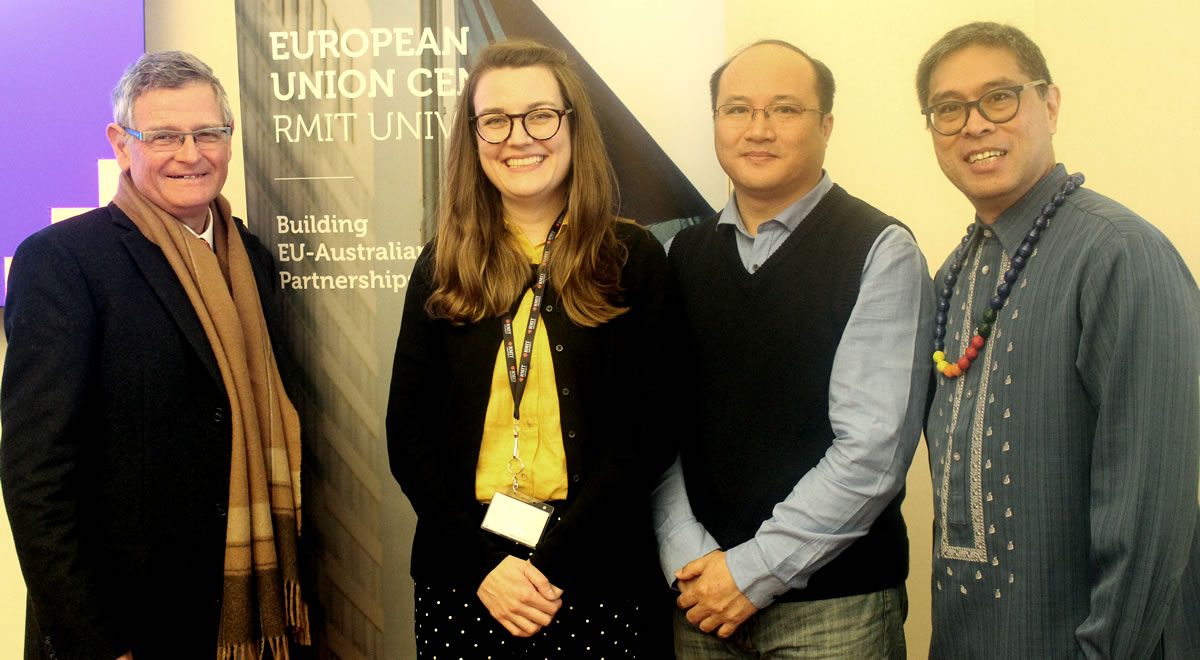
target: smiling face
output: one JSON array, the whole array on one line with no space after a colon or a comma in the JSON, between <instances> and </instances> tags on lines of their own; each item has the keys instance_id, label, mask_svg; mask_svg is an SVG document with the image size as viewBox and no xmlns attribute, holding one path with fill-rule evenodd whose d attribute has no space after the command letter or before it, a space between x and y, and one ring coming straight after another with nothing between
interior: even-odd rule
<instances>
[{"instance_id":1,"label":"smiling face","mask_svg":"<svg viewBox=\"0 0 1200 660\"><path fill-rule=\"evenodd\" d=\"M940 167L947 177L970 201L983 221L989 223L1023 197L1055 164L1052 141L1055 132L1060 96L1058 86L1048 85L1044 100L1034 87L1021 92L1019 111L1013 119L1002 124L986 121L973 107L965 127L956 135L946 136L930 131ZM1008 49L985 46L969 46L947 56L934 68L930 77L929 105L948 100L974 101L995 88L1023 84L1033 79L1022 71L1015 56Z\"/></svg>"},{"instance_id":2,"label":"smiling face","mask_svg":"<svg viewBox=\"0 0 1200 660\"><path fill-rule=\"evenodd\" d=\"M570 114L562 118L559 130L551 139L535 140L528 136L520 119L514 120L511 133L507 141L492 145L476 135L480 163L486 176L498 190L505 208L515 211L520 208L522 214L545 212L557 213L565 204L567 193L567 179L571 166ZM473 98L474 114L500 113L517 114L537 108L550 108L561 110L566 108L559 85L548 68L536 67L494 69L484 73L477 83Z\"/></svg>"},{"instance_id":3,"label":"smiling face","mask_svg":"<svg viewBox=\"0 0 1200 660\"><path fill-rule=\"evenodd\" d=\"M232 150L228 142L198 150L193 138L188 138L177 150L166 152L152 151L148 145L128 135L116 124L109 124L108 135L121 170L129 172L137 190L160 208L199 232L204 228L209 204L219 195L227 176ZM149 90L137 97L133 104L133 129L140 131L166 130L187 131L223 126L222 117L216 94L211 85L204 82L193 82L178 88L161 88Z\"/></svg>"},{"instance_id":4,"label":"smiling face","mask_svg":"<svg viewBox=\"0 0 1200 660\"><path fill-rule=\"evenodd\" d=\"M719 163L733 182L744 220L751 221L747 216L748 205L765 211L767 219L810 191L821 179L824 156L833 125L833 115L806 112L795 121L784 125L772 124L758 111L749 124L741 126L728 126L719 121L714 125L714 144ZM774 103L791 103L806 108L819 108L815 69L805 57L787 48L771 43L750 48L735 58L720 77L716 102L718 106L733 103L743 103L759 109Z\"/></svg>"}]
</instances>

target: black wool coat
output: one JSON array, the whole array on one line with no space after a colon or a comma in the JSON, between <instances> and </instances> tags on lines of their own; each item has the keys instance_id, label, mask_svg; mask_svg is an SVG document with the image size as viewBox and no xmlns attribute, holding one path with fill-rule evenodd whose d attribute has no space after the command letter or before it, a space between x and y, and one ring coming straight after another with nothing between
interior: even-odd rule
<instances>
[{"instance_id":1,"label":"black wool coat","mask_svg":"<svg viewBox=\"0 0 1200 660\"><path fill-rule=\"evenodd\" d=\"M211 658L215 652L221 593L232 431L229 404L215 358L194 309L164 256L114 203L39 231L21 244L14 257L4 318L9 343L0 393L0 482L28 592L26 658L113 658L132 649L137 658ZM274 296L275 273L271 254L236 220L252 264L272 340L279 336Z\"/></svg>"}]
</instances>

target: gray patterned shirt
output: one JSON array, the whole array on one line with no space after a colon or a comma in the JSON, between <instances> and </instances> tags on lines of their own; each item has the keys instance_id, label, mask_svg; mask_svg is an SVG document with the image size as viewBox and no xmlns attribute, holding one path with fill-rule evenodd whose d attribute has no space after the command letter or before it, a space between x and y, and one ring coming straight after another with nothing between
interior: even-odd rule
<instances>
[{"instance_id":1,"label":"gray patterned shirt","mask_svg":"<svg viewBox=\"0 0 1200 660\"><path fill-rule=\"evenodd\" d=\"M1115 202L1084 187L1069 197L1053 217L997 318L990 338L970 369L958 379L938 376L926 427L934 492L933 625L931 657L964 658L1147 657L1159 650L1169 657L1200 657L1200 510L1197 502L1200 442L1200 291L1179 254L1157 229ZM950 301L945 344L951 362L961 356L1032 221L1068 177L1061 163L989 227L981 224L969 248ZM934 281L940 291L951 259L946 260Z\"/></svg>"}]
</instances>

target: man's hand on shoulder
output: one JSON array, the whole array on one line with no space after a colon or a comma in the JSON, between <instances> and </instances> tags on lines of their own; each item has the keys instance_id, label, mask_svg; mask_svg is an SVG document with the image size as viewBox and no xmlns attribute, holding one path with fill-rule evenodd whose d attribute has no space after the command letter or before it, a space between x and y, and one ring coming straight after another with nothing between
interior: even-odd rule
<instances>
[{"instance_id":1,"label":"man's hand on shoulder","mask_svg":"<svg viewBox=\"0 0 1200 660\"><path fill-rule=\"evenodd\" d=\"M681 594L677 599L678 606L687 612L686 616L689 622L697 624L702 632L715 632L719 638L727 638L733 634L741 623L757 612L757 608L737 587L728 568L723 550L717 550L690 562L674 574Z\"/></svg>"}]
</instances>

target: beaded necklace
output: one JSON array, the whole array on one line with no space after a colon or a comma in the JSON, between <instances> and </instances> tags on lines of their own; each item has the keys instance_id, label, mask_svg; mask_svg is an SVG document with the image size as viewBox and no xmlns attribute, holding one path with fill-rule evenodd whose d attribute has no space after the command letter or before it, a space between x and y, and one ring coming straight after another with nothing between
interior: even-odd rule
<instances>
[{"instance_id":1,"label":"beaded necklace","mask_svg":"<svg viewBox=\"0 0 1200 660\"><path fill-rule=\"evenodd\" d=\"M966 372L984 347L990 334L998 312L1004 305L1011 291L1011 287L1033 253L1034 246L1065 199L1082 185L1085 179L1081 172L1071 175L1049 202L1044 205L1011 260L1010 267L1004 274L995 294L991 297L972 338L962 357L955 361L948 360L944 351L944 341L951 296L966 257L967 249L978 227L977 222L970 225L958 248L943 280L943 286L939 293L933 343L934 351L932 357L936 370L947 377L954 378Z\"/></svg>"}]
</instances>

